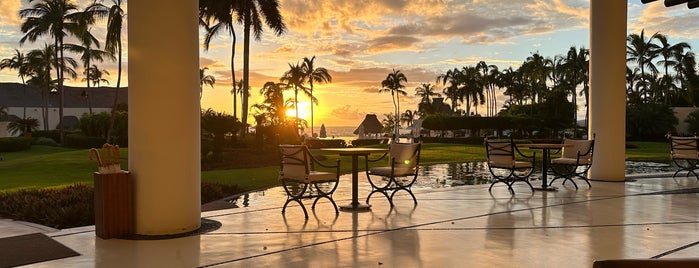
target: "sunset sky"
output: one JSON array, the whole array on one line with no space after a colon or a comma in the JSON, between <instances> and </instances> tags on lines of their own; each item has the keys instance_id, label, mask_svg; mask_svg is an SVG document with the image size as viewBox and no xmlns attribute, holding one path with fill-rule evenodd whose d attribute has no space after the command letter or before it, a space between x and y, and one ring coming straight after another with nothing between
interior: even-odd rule
<instances>
[{"instance_id":1,"label":"sunset sky","mask_svg":"<svg viewBox=\"0 0 699 268\"><path fill-rule=\"evenodd\" d=\"M288 28L286 35L275 37L267 27L261 41L253 41L251 55L251 103L259 103L258 90L267 81L278 81L290 63L294 64L306 57L316 56L315 65L329 69L333 83L315 86L314 94L319 100L319 106L314 107L316 128L323 123L328 126L357 126L367 113L383 114L393 112L393 106L390 93L378 93L381 82L392 69L401 70L407 77L406 89L410 96L401 99L401 110L417 108L418 99L413 96L417 86L423 83L435 83L435 78L450 69L473 65L482 60L501 68L516 67L530 55L537 51L547 58L564 54L571 46L589 47L589 0L525 0L521 1L487 0L458 1L454 0L323 0L280 0L282 13ZM666 9L660 1L644 5L638 0L628 0L628 33L639 33L644 28L648 37L656 31L667 35L671 43L688 42L699 53L699 10L688 10L685 4ZM229 67L231 38L227 36L219 36L208 51L200 50L201 67L208 67L207 73L216 76L215 88L205 87L201 107L232 113L231 80ZM26 1L14 0L0 0L0 58L11 58L16 47L24 53L43 44L43 42L19 44L21 19L16 13L27 5ZM236 61L237 79L242 79L242 28L239 28ZM97 65L111 73L108 78L113 86L116 82L116 63L105 62ZM3 70L0 74L0 82L21 82L14 71ZM103 41L104 28L96 25L92 33ZM128 61L125 56L124 77L128 86ZM67 84L83 86L80 78ZM88 1L79 0L77 4L82 9ZM308 113L309 105L299 105ZM129 41L125 33L124 49Z\"/></svg>"}]
</instances>

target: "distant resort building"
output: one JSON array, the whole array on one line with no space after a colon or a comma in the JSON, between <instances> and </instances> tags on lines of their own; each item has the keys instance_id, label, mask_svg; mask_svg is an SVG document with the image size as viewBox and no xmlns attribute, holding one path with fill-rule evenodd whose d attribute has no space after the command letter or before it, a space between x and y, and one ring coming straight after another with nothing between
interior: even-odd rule
<instances>
[{"instance_id":1,"label":"distant resort building","mask_svg":"<svg viewBox=\"0 0 699 268\"><path fill-rule=\"evenodd\" d=\"M44 130L44 117L41 110L44 106L44 98L42 98L42 89L32 86L19 83L0 83L0 107L4 107L8 115L0 119L0 137L5 137L10 136L6 129L8 123L20 118L33 118L38 120L40 125L39 129ZM88 93L87 87L78 87L64 86L64 121L67 127L75 127L79 121L78 119L84 114L89 112L90 105L93 113L110 112L113 104L116 88L112 87L91 87ZM48 130L57 129L59 122L59 95L56 93L49 93L47 97L48 118ZM118 103L128 103L128 92L127 87L119 89L119 96ZM91 92L91 98L87 98Z\"/></svg>"}]
</instances>

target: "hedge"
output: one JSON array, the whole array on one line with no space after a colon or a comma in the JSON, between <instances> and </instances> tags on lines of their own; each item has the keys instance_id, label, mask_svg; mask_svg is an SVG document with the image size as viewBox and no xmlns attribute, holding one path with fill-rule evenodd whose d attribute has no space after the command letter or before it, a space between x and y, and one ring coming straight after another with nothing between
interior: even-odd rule
<instances>
[{"instance_id":1,"label":"hedge","mask_svg":"<svg viewBox=\"0 0 699 268\"><path fill-rule=\"evenodd\" d=\"M4 137L0 139L0 152L14 152L18 151L29 150L33 141L33 139L29 137Z\"/></svg>"}]
</instances>

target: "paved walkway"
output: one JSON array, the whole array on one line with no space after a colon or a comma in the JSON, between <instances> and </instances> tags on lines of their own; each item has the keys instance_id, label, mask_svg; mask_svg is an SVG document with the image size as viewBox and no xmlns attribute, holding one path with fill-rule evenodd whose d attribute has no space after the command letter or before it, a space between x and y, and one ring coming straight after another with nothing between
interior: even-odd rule
<instances>
[{"instance_id":1,"label":"paved walkway","mask_svg":"<svg viewBox=\"0 0 699 268\"><path fill-rule=\"evenodd\" d=\"M560 186L557 192L531 192L523 185L516 185L514 197L502 186L496 186L490 194L486 185L435 188L419 187L415 191L419 204L414 207L408 195L396 197L396 206L393 210L381 196L372 197L373 208L370 212L358 213L342 212L336 217L329 203L321 203L306 222L299 207L290 207L285 218L279 213L285 197L279 188L253 193L231 201L236 208L201 213L203 218L221 223L221 228L205 234L165 240L104 240L95 237L93 226L58 231L38 229L81 254L80 256L36 264L31 267L328 267L591 267L594 260L621 258L682 258L699 256L699 182L693 178L674 178L652 176L628 182L593 182L593 187L576 190L570 185ZM335 197L338 204L349 203L349 177L343 177L343 182ZM5 222L0 221L1 235L6 236ZM361 197L369 192L360 192Z\"/></svg>"}]
</instances>

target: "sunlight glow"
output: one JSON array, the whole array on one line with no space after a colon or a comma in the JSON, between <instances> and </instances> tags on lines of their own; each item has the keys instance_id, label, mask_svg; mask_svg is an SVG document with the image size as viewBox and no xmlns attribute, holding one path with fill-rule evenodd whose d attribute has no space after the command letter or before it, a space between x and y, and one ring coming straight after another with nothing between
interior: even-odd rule
<instances>
[{"instance_id":1,"label":"sunlight glow","mask_svg":"<svg viewBox=\"0 0 699 268\"><path fill-rule=\"evenodd\" d=\"M299 102L298 106L299 106L298 114L300 119L304 119L305 120L310 121L310 113L311 115L310 107L310 103L308 102ZM286 114L289 117L296 117L296 111L294 107L287 109Z\"/></svg>"}]
</instances>

